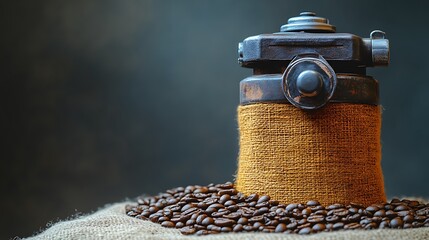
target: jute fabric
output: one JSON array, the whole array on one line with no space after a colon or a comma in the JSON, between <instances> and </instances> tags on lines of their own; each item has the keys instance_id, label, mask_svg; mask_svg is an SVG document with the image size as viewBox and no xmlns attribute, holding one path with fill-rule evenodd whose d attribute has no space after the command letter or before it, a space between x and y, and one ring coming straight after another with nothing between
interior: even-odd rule
<instances>
[{"instance_id":1,"label":"jute fabric","mask_svg":"<svg viewBox=\"0 0 429 240\"><path fill-rule=\"evenodd\" d=\"M107 240L143 239L162 240L210 239L243 240L278 240L282 239L289 240L312 240L319 239L342 240L367 239L405 239L409 239L418 240L429 239L429 228L404 229L362 230L355 230L332 232L326 232L305 236L294 234L270 233L233 233L202 236L187 236L183 235L176 229L171 229L162 227L158 224L153 223L149 221L145 221L130 217L125 214L125 207L126 203L117 203L109 206L90 215L80 217L70 220L56 223L42 233L27 239L36 240L69 240L73 239L86 240L96 240L100 239Z\"/></svg>"},{"instance_id":2,"label":"jute fabric","mask_svg":"<svg viewBox=\"0 0 429 240\"><path fill-rule=\"evenodd\" d=\"M317 200L324 204L353 202L368 205L385 201L384 185L381 167L381 147L380 143L381 113L380 107L360 104L332 103L318 110L305 111L288 104L260 104L238 106L239 143L240 148L236 178L236 189L247 194L255 193L267 195L274 199L287 203L305 202L312 199Z\"/></svg>"}]
</instances>

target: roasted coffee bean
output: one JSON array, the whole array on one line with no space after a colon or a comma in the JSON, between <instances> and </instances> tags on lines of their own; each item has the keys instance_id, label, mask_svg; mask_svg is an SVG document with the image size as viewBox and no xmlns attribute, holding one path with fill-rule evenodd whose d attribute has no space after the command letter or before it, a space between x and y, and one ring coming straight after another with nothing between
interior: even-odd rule
<instances>
[{"instance_id":1,"label":"roasted coffee bean","mask_svg":"<svg viewBox=\"0 0 429 240\"><path fill-rule=\"evenodd\" d=\"M364 228L367 229L374 229L378 227L376 223L374 222L372 222L366 225L365 226Z\"/></svg>"},{"instance_id":2,"label":"roasted coffee bean","mask_svg":"<svg viewBox=\"0 0 429 240\"><path fill-rule=\"evenodd\" d=\"M200 235L206 235L210 233L209 231L201 229L202 230L198 230L196 233L196 235L202 236Z\"/></svg>"},{"instance_id":3,"label":"roasted coffee bean","mask_svg":"<svg viewBox=\"0 0 429 240\"><path fill-rule=\"evenodd\" d=\"M249 231L247 232L254 231L255 230L253 226L249 225L244 225L243 227L244 231Z\"/></svg>"},{"instance_id":4,"label":"roasted coffee bean","mask_svg":"<svg viewBox=\"0 0 429 240\"><path fill-rule=\"evenodd\" d=\"M340 222L333 224L333 229L337 230L340 229L344 228L344 223Z\"/></svg>"},{"instance_id":5,"label":"roasted coffee bean","mask_svg":"<svg viewBox=\"0 0 429 240\"><path fill-rule=\"evenodd\" d=\"M386 212L386 216L391 219L395 218L399 215L397 213L392 210L389 210Z\"/></svg>"},{"instance_id":6,"label":"roasted coffee bean","mask_svg":"<svg viewBox=\"0 0 429 240\"><path fill-rule=\"evenodd\" d=\"M137 199L137 205L127 205L125 209L128 216L157 223L164 227L177 228L184 234L192 234L203 235L224 232L249 232L253 231L295 233L304 234L345 229L407 228L429 227L429 204L424 204L417 201L393 199L390 203L376 204L365 207L359 204L351 203L347 205L335 204L325 207L316 201L309 201L305 204L299 203L283 204L265 195L252 194L247 196L234 190L232 182L223 184L210 184L206 186L189 186L185 188L181 187L172 189L153 197L141 197Z\"/></svg>"},{"instance_id":7,"label":"roasted coffee bean","mask_svg":"<svg viewBox=\"0 0 429 240\"><path fill-rule=\"evenodd\" d=\"M156 212L160 209L159 208L155 206L151 206L149 209L149 211L151 214Z\"/></svg>"},{"instance_id":8,"label":"roasted coffee bean","mask_svg":"<svg viewBox=\"0 0 429 240\"><path fill-rule=\"evenodd\" d=\"M298 225L302 225L307 224L307 219L301 219L298 221Z\"/></svg>"},{"instance_id":9,"label":"roasted coffee bean","mask_svg":"<svg viewBox=\"0 0 429 240\"><path fill-rule=\"evenodd\" d=\"M255 222L253 225L254 228L258 228L264 225L260 222Z\"/></svg>"},{"instance_id":10,"label":"roasted coffee bean","mask_svg":"<svg viewBox=\"0 0 429 240\"><path fill-rule=\"evenodd\" d=\"M326 228L325 224L319 223L316 224L311 228L315 231L322 231L326 229Z\"/></svg>"},{"instance_id":11,"label":"roasted coffee bean","mask_svg":"<svg viewBox=\"0 0 429 240\"><path fill-rule=\"evenodd\" d=\"M181 227L180 232L185 235L193 234L197 231L196 230L195 228L190 226L187 226L182 228Z\"/></svg>"},{"instance_id":12,"label":"roasted coffee bean","mask_svg":"<svg viewBox=\"0 0 429 240\"><path fill-rule=\"evenodd\" d=\"M196 193L208 193L209 191L208 187L201 187L197 189L193 192Z\"/></svg>"},{"instance_id":13,"label":"roasted coffee bean","mask_svg":"<svg viewBox=\"0 0 429 240\"><path fill-rule=\"evenodd\" d=\"M291 221L289 217L281 217L277 220L279 220L279 222L287 224L289 224Z\"/></svg>"},{"instance_id":14,"label":"roasted coffee bean","mask_svg":"<svg viewBox=\"0 0 429 240\"><path fill-rule=\"evenodd\" d=\"M201 225L207 226L214 223L214 221L212 217L208 217L204 218L201 222ZM197 221L198 223L198 220Z\"/></svg>"},{"instance_id":15,"label":"roasted coffee bean","mask_svg":"<svg viewBox=\"0 0 429 240\"><path fill-rule=\"evenodd\" d=\"M224 189L226 190L221 190L217 193L220 195L229 194L229 195L233 195L237 194L237 190L233 189Z\"/></svg>"},{"instance_id":16,"label":"roasted coffee bean","mask_svg":"<svg viewBox=\"0 0 429 240\"><path fill-rule=\"evenodd\" d=\"M306 205L312 207L313 206L317 206L321 204L319 202L314 200L309 200L311 201L308 201Z\"/></svg>"},{"instance_id":17,"label":"roasted coffee bean","mask_svg":"<svg viewBox=\"0 0 429 240\"><path fill-rule=\"evenodd\" d=\"M327 215L327 211L325 210L318 210L313 214L317 215L321 215L326 216Z\"/></svg>"},{"instance_id":18,"label":"roasted coffee bean","mask_svg":"<svg viewBox=\"0 0 429 240\"><path fill-rule=\"evenodd\" d=\"M247 202L257 201L259 198L258 194L253 194L249 195L246 199L245 197L245 200Z\"/></svg>"},{"instance_id":19,"label":"roasted coffee bean","mask_svg":"<svg viewBox=\"0 0 429 240\"><path fill-rule=\"evenodd\" d=\"M248 223L248 219L244 217L240 217L242 218L238 219L237 223L239 224L246 225Z\"/></svg>"},{"instance_id":20,"label":"roasted coffee bean","mask_svg":"<svg viewBox=\"0 0 429 240\"><path fill-rule=\"evenodd\" d=\"M378 211L379 209L379 208L373 205L368 207L365 209L368 213L369 212L373 213Z\"/></svg>"},{"instance_id":21,"label":"roasted coffee bean","mask_svg":"<svg viewBox=\"0 0 429 240\"><path fill-rule=\"evenodd\" d=\"M232 205L225 208L231 212L236 212L239 208L239 206L237 205Z\"/></svg>"},{"instance_id":22,"label":"roasted coffee bean","mask_svg":"<svg viewBox=\"0 0 429 240\"><path fill-rule=\"evenodd\" d=\"M194 214L188 214L186 215L180 215L178 218L180 219L177 221L184 222L185 222L192 218L193 215L194 217ZM172 218L171 221L172 221L176 218Z\"/></svg>"},{"instance_id":23,"label":"roasted coffee bean","mask_svg":"<svg viewBox=\"0 0 429 240\"><path fill-rule=\"evenodd\" d=\"M348 211L353 214L358 213L358 208L353 207L349 207L351 208L348 208Z\"/></svg>"},{"instance_id":24,"label":"roasted coffee bean","mask_svg":"<svg viewBox=\"0 0 429 240\"><path fill-rule=\"evenodd\" d=\"M371 223L372 221L372 219L364 217L363 219L362 217L362 220L360 222L361 225L365 225Z\"/></svg>"},{"instance_id":25,"label":"roasted coffee bean","mask_svg":"<svg viewBox=\"0 0 429 240\"><path fill-rule=\"evenodd\" d=\"M233 184L231 182L227 182L223 184L219 184L215 185L216 187L224 189L228 189L233 188Z\"/></svg>"},{"instance_id":26,"label":"roasted coffee bean","mask_svg":"<svg viewBox=\"0 0 429 240\"><path fill-rule=\"evenodd\" d=\"M161 223L161 226L170 228L175 227L176 224L170 221L165 221Z\"/></svg>"},{"instance_id":27,"label":"roasted coffee bean","mask_svg":"<svg viewBox=\"0 0 429 240\"><path fill-rule=\"evenodd\" d=\"M270 205L268 201L264 202L258 203L254 206L257 208L269 207Z\"/></svg>"},{"instance_id":28,"label":"roasted coffee bean","mask_svg":"<svg viewBox=\"0 0 429 240\"><path fill-rule=\"evenodd\" d=\"M219 200L219 203L222 204L223 204L227 201L231 199L231 196L229 194L225 194L221 196Z\"/></svg>"},{"instance_id":29,"label":"roasted coffee bean","mask_svg":"<svg viewBox=\"0 0 429 240\"><path fill-rule=\"evenodd\" d=\"M303 209L301 213L304 215L309 216L312 212L311 208L307 207L309 208L305 208L304 211Z\"/></svg>"},{"instance_id":30,"label":"roasted coffee bean","mask_svg":"<svg viewBox=\"0 0 429 240\"><path fill-rule=\"evenodd\" d=\"M298 226L297 222L293 222L291 223L286 226L288 230L292 230L296 228Z\"/></svg>"},{"instance_id":31,"label":"roasted coffee bean","mask_svg":"<svg viewBox=\"0 0 429 240\"><path fill-rule=\"evenodd\" d=\"M378 217L382 217L386 216L386 213L384 209L383 209L376 211L373 216Z\"/></svg>"},{"instance_id":32,"label":"roasted coffee bean","mask_svg":"<svg viewBox=\"0 0 429 240\"><path fill-rule=\"evenodd\" d=\"M255 216L249 219L248 218L248 222L252 223L257 222L262 222L264 219L265 218L261 215L257 216Z\"/></svg>"},{"instance_id":33,"label":"roasted coffee bean","mask_svg":"<svg viewBox=\"0 0 429 240\"><path fill-rule=\"evenodd\" d=\"M397 212L397 215L400 217L404 217L410 214L410 211L406 210L401 211Z\"/></svg>"},{"instance_id":34,"label":"roasted coffee bean","mask_svg":"<svg viewBox=\"0 0 429 240\"><path fill-rule=\"evenodd\" d=\"M327 210L331 210L335 209L344 208L344 205L340 204L333 204L331 205L326 208Z\"/></svg>"},{"instance_id":35,"label":"roasted coffee bean","mask_svg":"<svg viewBox=\"0 0 429 240\"><path fill-rule=\"evenodd\" d=\"M274 219L275 220L270 220L266 221L265 225L266 224L268 226L277 226L279 223L279 221Z\"/></svg>"},{"instance_id":36,"label":"roasted coffee bean","mask_svg":"<svg viewBox=\"0 0 429 240\"><path fill-rule=\"evenodd\" d=\"M345 225L344 224L344 229L358 229L363 227L358 223L350 223Z\"/></svg>"},{"instance_id":37,"label":"roasted coffee bean","mask_svg":"<svg viewBox=\"0 0 429 240\"><path fill-rule=\"evenodd\" d=\"M283 232L287 230L286 224L282 223L281 223L277 225L275 229L275 232Z\"/></svg>"},{"instance_id":38,"label":"roasted coffee bean","mask_svg":"<svg viewBox=\"0 0 429 240\"><path fill-rule=\"evenodd\" d=\"M394 211L399 212L400 211L409 210L409 207L405 205L401 205L397 206L394 210Z\"/></svg>"},{"instance_id":39,"label":"roasted coffee bean","mask_svg":"<svg viewBox=\"0 0 429 240\"><path fill-rule=\"evenodd\" d=\"M428 216L429 214L429 207L425 207L416 211L416 214L421 216L425 215Z\"/></svg>"},{"instance_id":40,"label":"roasted coffee bean","mask_svg":"<svg viewBox=\"0 0 429 240\"><path fill-rule=\"evenodd\" d=\"M192 214L194 212L198 210L200 210L196 207L192 207L188 209L181 214L185 215Z\"/></svg>"},{"instance_id":41,"label":"roasted coffee bean","mask_svg":"<svg viewBox=\"0 0 429 240\"><path fill-rule=\"evenodd\" d=\"M313 223L319 223L324 221L324 216L322 215L312 215L311 217L310 215L307 219L308 222Z\"/></svg>"},{"instance_id":42,"label":"roasted coffee bean","mask_svg":"<svg viewBox=\"0 0 429 240\"><path fill-rule=\"evenodd\" d=\"M309 227L305 227L307 228L303 228L297 233L300 234L308 234L312 232L312 229Z\"/></svg>"},{"instance_id":43,"label":"roasted coffee bean","mask_svg":"<svg viewBox=\"0 0 429 240\"><path fill-rule=\"evenodd\" d=\"M359 213L355 213L357 214L349 215L346 219L350 222L357 222L361 219L361 215Z\"/></svg>"},{"instance_id":44,"label":"roasted coffee bean","mask_svg":"<svg viewBox=\"0 0 429 240\"><path fill-rule=\"evenodd\" d=\"M183 212L189 209L197 206L197 204L195 203L191 203L184 205L181 209L182 213Z\"/></svg>"},{"instance_id":45,"label":"roasted coffee bean","mask_svg":"<svg viewBox=\"0 0 429 240\"><path fill-rule=\"evenodd\" d=\"M260 197L257 201L257 203L259 203L266 202L270 200L270 197L266 195L264 195Z\"/></svg>"},{"instance_id":46,"label":"roasted coffee bean","mask_svg":"<svg viewBox=\"0 0 429 240\"><path fill-rule=\"evenodd\" d=\"M333 223L339 221L339 217L334 215L332 216L328 216L324 219L328 222Z\"/></svg>"},{"instance_id":47,"label":"roasted coffee bean","mask_svg":"<svg viewBox=\"0 0 429 240\"><path fill-rule=\"evenodd\" d=\"M224 218L227 218L236 220L240 218L241 216L241 214L237 212L231 212L233 213L223 215Z\"/></svg>"},{"instance_id":48,"label":"roasted coffee bean","mask_svg":"<svg viewBox=\"0 0 429 240\"><path fill-rule=\"evenodd\" d=\"M426 216L423 216L417 215L415 216L414 217L415 221L421 222L426 220Z\"/></svg>"},{"instance_id":49,"label":"roasted coffee bean","mask_svg":"<svg viewBox=\"0 0 429 240\"><path fill-rule=\"evenodd\" d=\"M400 218L399 217L392 219L390 222L390 227L393 228L402 228L403 224L403 220Z\"/></svg>"},{"instance_id":50,"label":"roasted coffee bean","mask_svg":"<svg viewBox=\"0 0 429 240\"><path fill-rule=\"evenodd\" d=\"M390 227L390 221L388 220L384 221L383 221L379 224L379 228L381 229L388 228Z\"/></svg>"},{"instance_id":51,"label":"roasted coffee bean","mask_svg":"<svg viewBox=\"0 0 429 240\"><path fill-rule=\"evenodd\" d=\"M158 221L160 222L164 221L168 221L170 219L166 216L163 216L159 218Z\"/></svg>"},{"instance_id":52,"label":"roasted coffee bean","mask_svg":"<svg viewBox=\"0 0 429 240\"><path fill-rule=\"evenodd\" d=\"M411 223L413 228L416 228L421 227L425 224L418 222L413 222Z\"/></svg>"},{"instance_id":53,"label":"roasted coffee bean","mask_svg":"<svg viewBox=\"0 0 429 240\"><path fill-rule=\"evenodd\" d=\"M228 226L228 227L231 226L235 224L234 220L233 220L226 218L216 218L214 221L214 223L215 225L223 227Z\"/></svg>"},{"instance_id":54,"label":"roasted coffee bean","mask_svg":"<svg viewBox=\"0 0 429 240\"><path fill-rule=\"evenodd\" d=\"M208 208L216 208L214 209L224 208L224 205L223 205L219 203L214 203L210 205L209 204Z\"/></svg>"},{"instance_id":55,"label":"roasted coffee bean","mask_svg":"<svg viewBox=\"0 0 429 240\"><path fill-rule=\"evenodd\" d=\"M292 211L292 210L297 208L298 206L298 204L295 204L293 203L286 206L286 211Z\"/></svg>"},{"instance_id":56,"label":"roasted coffee bean","mask_svg":"<svg viewBox=\"0 0 429 240\"><path fill-rule=\"evenodd\" d=\"M211 214L217 211L217 209L215 208L208 207L205 211L205 213L210 214Z\"/></svg>"},{"instance_id":57,"label":"roasted coffee bean","mask_svg":"<svg viewBox=\"0 0 429 240\"><path fill-rule=\"evenodd\" d=\"M237 203L232 200L229 200L225 202L224 205L226 207L233 205L234 205Z\"/></svg>"},{"instance_id":58,"label":"roasted coffee bean","mask_svg":"<svg viewBox=\"0 0 429 240\"><path fill-rule=\"evenodd\" d=\"M222 227L217 227L219 226L212 225L213 227L212 226L211 231L217 232L221 232L222 231Z\"/></svg>"},{"instance_id":59,"label":"roasted coffee bean","mask_svg":"<svg viewBox=\"0 0 429 240\"><path fill-rule=\"evenodd\" d=\"M157 223L158 223L159 216L154 215L150 215L152 216L149 216L150 221Z\"/></svg>"},{"instance_id":60,"label":"roasted coffee bean","mask_svg":"<svg viewBox=\"0 0 429 240\"><path fill-rule=\"evenodd\" d=\"M311 227L311 223L306 223L308 222L305 223L300 225L298 222L298 227L296 228L300 229L307 228L307 227Z\"/></svg>"},{"instance_id":61,"label":"roasted coffee bean","mask_svg":"<svg viewBox=\"0 0 429 240\"><path fill-rule=\"evenodd\" d=\"M269 209L267 207L263 207L255 211L254 216L262 215L263 214L269 212Z\"/></svg>"},{"instance_id":62,"label":"roasted coffee bean","mask_svg":"<svg viewBox=\"0 0 429 240\"><path fill-rule=\"evenodd\" d=\"M222 217L226 214L223 212L214 212L209 215L215 218Z\"/></svg>"},{"instance_id":63,"label":"roasted coffee bean","mask_svg":"<svg viewBox=\"0 0 429 240\"><path fill-rule=\"evenodd\" d=\"M196 230L205 230L206 228L207 227L202 225L196 224L195 223L194 228L196 228Z\"/></svg>"},{"instance_id":64,"label":"roasted coffee bean","mask_svg":"<svg viewBox=\"0 0 429 240\"><path fill-rule=\"evenodd\" d=\"M407 215L403 217L403 221L407 223L412 223L414 220L414 216L412 215Z\"/></svg>"},{"instance_id":65,"label":"roasted coffee bean","mask_svg":"<svg viewBox=\"0 0 429 240\"><path fill-rule=\"evenodd\" d=\"M328 215L333 215L331 214L341 217L347 216L349 213L349 211L347 209L343 208L337 208L339 209L334 209L328 212Z\"/></svg>"},{"instance_id":66,"label":"roasted coffee bean","mask_svg":"<svg viewBox=\"0 0 429 240\"><path fill-rule=\"evenodd\" d=\"M234 232L239 232L243 231L243 225L242 224L238 224L234 226L233 229Z\"/></svg>"}]
</instances>

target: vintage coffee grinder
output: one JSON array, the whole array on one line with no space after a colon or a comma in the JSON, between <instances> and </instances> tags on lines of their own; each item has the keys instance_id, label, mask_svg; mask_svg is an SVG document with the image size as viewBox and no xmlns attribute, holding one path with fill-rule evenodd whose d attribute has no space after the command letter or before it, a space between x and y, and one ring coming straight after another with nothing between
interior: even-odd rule
<instances>
[{"instance_id":1,"label":"vintage coffee grinder","mask_svg":"<svg viewBox=\"0 0 429 240\"><path fill-rule=\"evenodd\" d=\"M381 147L380 143L381 113L377 80L366 74L366 67L385 66L389 65L389 42L382 31L374 30L367 39L348 33L336 33L336 28L325 19L311 12L303 12L299 16L290 18L287 24L281 26L280 32L249 37L239 44L239 63L244 67L253 69L253 75L240 81L240 105L238 109L239 138L240 148L236 181L236 189L246 194L255 193L268 195L284 203L303 202L310 200L319 200L322 204L355 202L367 205L385 201L384 185L381 164Z\"/></svg>"}]
</instances>

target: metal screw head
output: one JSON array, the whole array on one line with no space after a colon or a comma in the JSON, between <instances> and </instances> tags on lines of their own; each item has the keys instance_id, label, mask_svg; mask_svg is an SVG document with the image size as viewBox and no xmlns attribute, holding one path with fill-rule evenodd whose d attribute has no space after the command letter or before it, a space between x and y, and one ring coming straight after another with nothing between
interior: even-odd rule
<instances>
[{"instance_id":1,"label":"metal screw head","mask_svg":"<svg viewBox=\"0 0 429 240\"><path fill-rule=\"evenodd\" d=\"M297 88L300 93L305 96L310 97L316 96L320 91L323 86L323 78L321 74L316 71L312 70L307 70L300 73L297 78L296 83Z\"/></svg>"}]
</instances>

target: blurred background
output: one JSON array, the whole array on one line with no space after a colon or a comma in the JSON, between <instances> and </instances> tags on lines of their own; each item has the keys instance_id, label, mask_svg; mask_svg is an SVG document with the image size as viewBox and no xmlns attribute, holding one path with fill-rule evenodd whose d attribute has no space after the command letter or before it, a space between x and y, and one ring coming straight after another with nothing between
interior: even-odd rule
<instances>
[{"instance_id":1,"label":"blurred background","mask_svg":"<svg viewBox=\"0 0 429 240\"><path fill-rule=\"evenodd\" d=\"M429 112L427 67L429 63L428 56L427 3L415 0L403 1L282 1L210 1L206 0L182 1L171 0L157 1L90 1L18 0L0 2L1 116L0 121L2 141L0 177L2 214L0 219L1 239L17 236L25 237L45 228L48 222L54 222L74 214L91 212L106 204L132 198L144 193L155 194L169 188L191 184L219 183L233 180L238 150L236 115L239 81L251 74L251 70L241 68L237 63L237 43L248 36L274 32L291 17L307 10L328 18L337 28L337 32L350 32L367 38L373 29L384 29L391 42L391 64L389 68L370 69L368 73L380 80L383 111L383 168L388 196L414 196L429 197L429 163L426 150L429 142Z\"/></svg>"}]
</instances>

